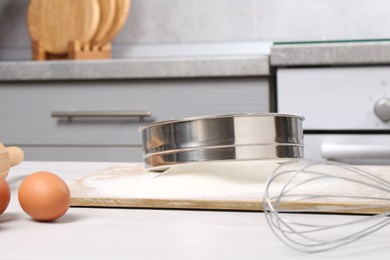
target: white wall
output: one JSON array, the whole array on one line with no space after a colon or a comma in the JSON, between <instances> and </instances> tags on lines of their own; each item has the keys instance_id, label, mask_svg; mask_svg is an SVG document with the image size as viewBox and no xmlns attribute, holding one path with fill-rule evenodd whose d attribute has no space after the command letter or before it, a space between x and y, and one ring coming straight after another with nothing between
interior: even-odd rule
<instances>
[{"instance_id":1,"label":"white wall","mask_svg":"<svg viewBox=\"0 0 390 260\"><path fill-rule=\"evenodd\" d=\"M347 39L378 38L390 38L390 1L386 0L258 0L258 38L263 40L282 41L305 40L334 40Z\"/></svg>"}]
</instances>

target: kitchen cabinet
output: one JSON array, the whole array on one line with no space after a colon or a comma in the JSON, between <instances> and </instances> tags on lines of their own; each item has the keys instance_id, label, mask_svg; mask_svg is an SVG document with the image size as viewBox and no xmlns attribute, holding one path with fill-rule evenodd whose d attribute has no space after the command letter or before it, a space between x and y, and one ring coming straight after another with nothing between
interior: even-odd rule
<instances>
[{"instance_id":1,"label":"kitchen cabinet","mask_svg":"<svg viewBox=\"0 0 390 260\"><path fill-rule=\"evenodd\" d=\"M256 76L231 77L224 76L220 77L211 77L145 78L139 79L135 78L51 80L9 80L0 82L0 141L6 145L18 145L25 151L27 160L114 161L142 161L141 135L137 129L142 125L154 122L179 118L210 115L255 112L268 112L270 106L268 77ZM52 117L52 112L101 112L128 111L132 112L147 111L152 115L141 118L137 117L58 117Z\"/></svg>"}]
</instances>

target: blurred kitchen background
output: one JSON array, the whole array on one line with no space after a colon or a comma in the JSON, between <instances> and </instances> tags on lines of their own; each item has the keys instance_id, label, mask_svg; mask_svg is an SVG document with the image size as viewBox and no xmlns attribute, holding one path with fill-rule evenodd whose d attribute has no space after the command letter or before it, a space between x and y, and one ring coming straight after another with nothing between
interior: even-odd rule
<instances>
[{"instance_id":1,"label":"blurred kitchen background","mask_svg":"<svg viewBox=\"0 0 390 260\"><path fill-rule=\"evenodd\" d=\"M255 53L267 51L262 48L262 42L308 40L389 38L390 18L388 14L389 2L385 0L322 0L318 1L306 0L215 0L211 3L207 0L133 0L131 4L131 10L125 26L114 41L114 57L135 57L176 55L235 53ZM0 60L30 59L31 54L30 49L31 41L27 31L26 22L26 15L28 0L0 0Z\"/></svg>"},{"instance_id":2,"label":"blurred kitchen background","mask_svg":"<svg viewBox=\"0 0 390 260\"><path fill-rule=\"evenodd\" d=\"M390 145L388 119L380 116L388 112L388 88L390 80L390 48L386 39L390 38L390 3L386 0L212 0L132 0L127 22L112 43L113 60L71 61L31 61L31 40L27 31L26 18L28 0L0 0L0 141L6 145L19 145L25 150L27 160L136 161L142 161L141 138L137 128L144 124L182 117L251 112L271 112L296 113L305 116L305 154L311 159L337 159L335 154L347 162L370 160L375 163L390 162ZM135 112L128 118L78 118L68 115L73 112L110 112L115 111ZM283 42L303 42L319 42L307 44L279 44ZM357 110L351 104L360 105ZM377 100L383 101L379 106Z\"/></svg>"}]
</instances>

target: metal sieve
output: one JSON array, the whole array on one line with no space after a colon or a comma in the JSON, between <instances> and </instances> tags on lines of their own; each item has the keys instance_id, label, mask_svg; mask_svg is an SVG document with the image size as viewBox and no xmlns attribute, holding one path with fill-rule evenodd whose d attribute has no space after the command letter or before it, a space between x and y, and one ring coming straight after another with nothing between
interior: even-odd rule
<instances>
[{"instance_id":1,"label":"metal sieve","mask_svg":"<svg viewBox=\"0 0 390 260\"><path fill-rule=\"evenodd\" d=\"M147 168L158 170L165 169L172 165L184 163L204 161L237 160L261 160L285 158L303 158L303 132L302 125L303 117L295 115L271 113L259 114L255 113L240 114L198 117L164 121L146 125L140 128L144 153L143 157Z\"/></svg>"}]
</instances>

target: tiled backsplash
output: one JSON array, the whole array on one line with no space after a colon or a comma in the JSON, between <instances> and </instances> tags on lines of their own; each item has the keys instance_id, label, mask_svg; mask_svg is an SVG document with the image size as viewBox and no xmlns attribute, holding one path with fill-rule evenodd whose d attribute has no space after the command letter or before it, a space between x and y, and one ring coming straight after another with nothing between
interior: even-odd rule
<instances>
[{"instance_id":1,"label":"tiled backsplash","mask_svg":"<svg viewBox=\"0 0 390 260\"><path fill-rule=\"evenodd\" d=\"M390 5L388 0L293 0L153 0L132 0L131 12L125 26L114 41L114 48L116 56L142 56L142 52L159 52L159 46L172 46L172 50L178 46L189 45L195 48L178 48L181 52L210 44L216 45L238 43L237 52L241 52L242 43L265 41L314 40L369 38L388 38L390 34L390 17L388 13ZM30 42L25 19L26 11L29 0L0 0L0 59L20 59L29 54ZM127 50L132 47L136 46L132 51Z\"/></svg>"}]
</instances>

